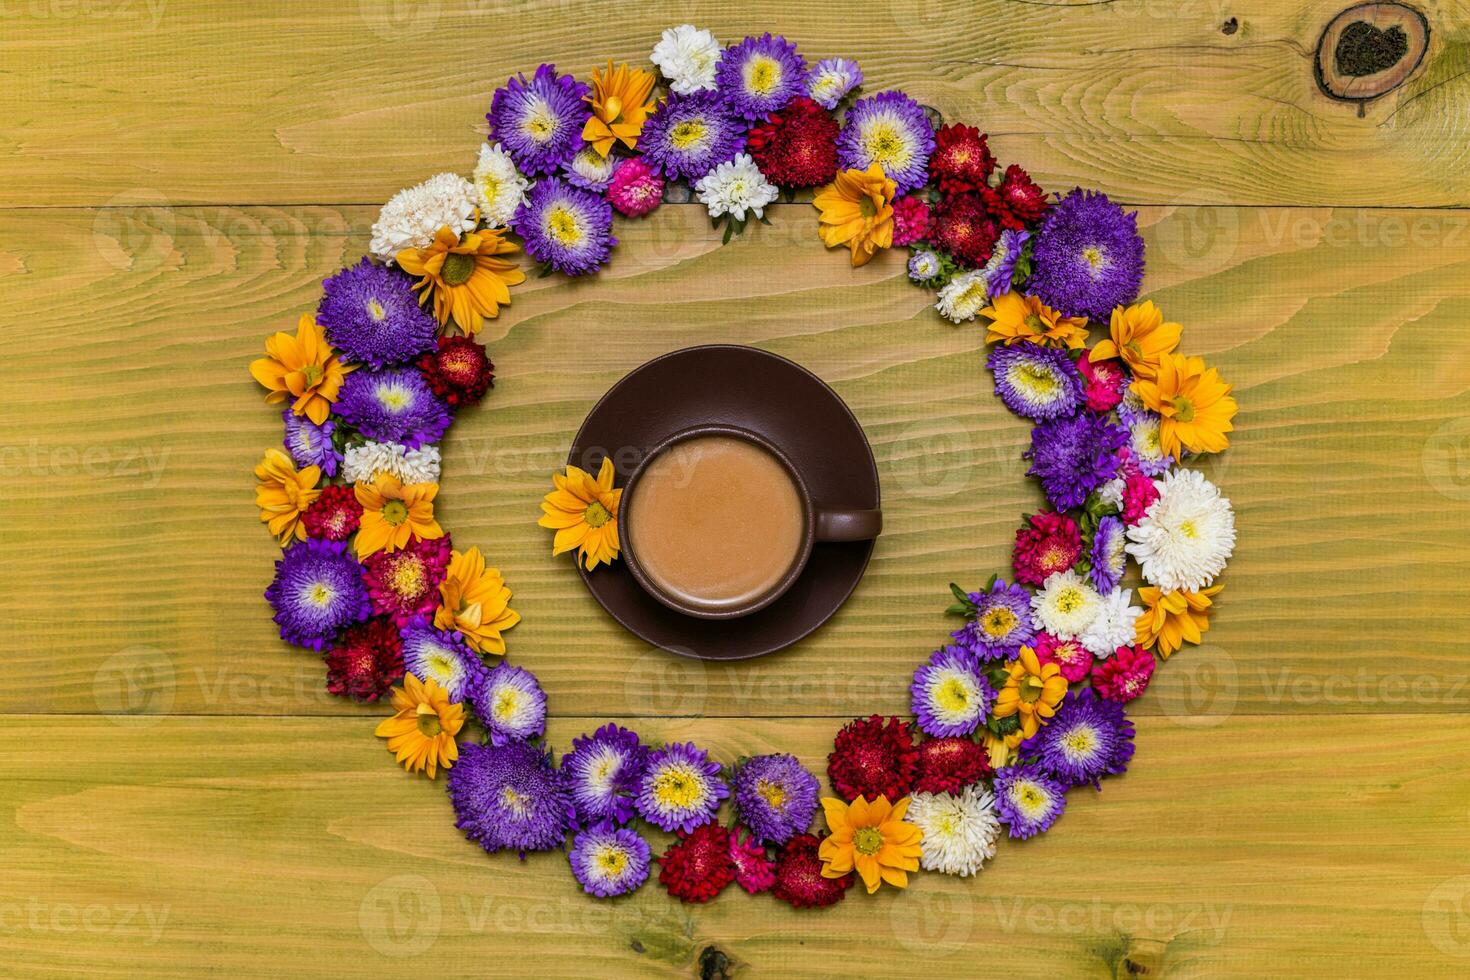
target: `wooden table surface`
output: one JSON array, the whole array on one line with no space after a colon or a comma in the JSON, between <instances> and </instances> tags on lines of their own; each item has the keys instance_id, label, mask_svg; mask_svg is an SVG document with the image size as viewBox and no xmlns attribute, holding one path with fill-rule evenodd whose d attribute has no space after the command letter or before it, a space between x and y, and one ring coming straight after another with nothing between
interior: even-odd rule
<instances>
[{"instance_id":1,"label":"wooden table surface","mask_svg":"<svg viewBox=\"0 0 1470 980\"><path fill-rule=\"evenodd\" d=\"M1423 68L1363 113L1321 95L1310 68L1317 35L1345 3L1308 0L883 0L859 3L438 0L422 3L159 0L12 0L0 5L0 290L6 611L0 629L8 682L0 692L0 974L155 976L493 975L1464 976L1470 969L1470 645L1470 141L1470 9L1424 0L1433 35ZM458 834L441 787L396 771L372 729L382 712L328 697L318 659L279 642L262 596L277 548L254 519L251 467L280 428L245 369L267 335L315 307L321 279L361 255L378 205L400 187L445 169L470 170L493 87L544 60L583 73L609 56L643 62L661 27L688 20L727 40L767 29L787 33L810 55L858 57L874 90L900 86L953 119L977 123L1048 189L1095 185L1139 211L1150 254L1145 291L1186 326L1185 347L1219 365L1242 405L1232 449L1205 467L1236 507L1240 540L1209 640L1166 663L1137 708L1138 756L1100 795L1077 791L1053 833L1003 850L977 880L920 874L905 894L859 895L815 915L729 890L707 908L674 903L655 883L612 905L581 897L561 854L488 858ZM549 694L554 745L610 719L657 738L695 738L721 757L790 749L820 772L835 728L858 713L906 713L909 672L944 637L948 581L975 584L1007 564L1013 525L1040 500L1019 458L1029 430L993 398L978 330L942 322L891 255L857 272L818 244L811 208L792 204L724 249L698 206L670 206L620 229L615 261L595 282L530 281L486 333L500 380L446 441L442 518L460 544L479 544L506 574L525 622L509 635L512 660L536 671ZM715 341L754 344L798 360L834 385L863 423L879 461L888 526L857 596L814 638L768 659L707 667L650 650L607 619L534 521L547 478L594 399L630 368L671 348Z\"/></svg>"}]
</instances>

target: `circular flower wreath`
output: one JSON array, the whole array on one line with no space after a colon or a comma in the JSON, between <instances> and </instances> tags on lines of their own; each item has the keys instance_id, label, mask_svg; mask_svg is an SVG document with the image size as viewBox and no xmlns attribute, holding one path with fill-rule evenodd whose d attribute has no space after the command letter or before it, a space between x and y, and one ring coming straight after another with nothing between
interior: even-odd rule
<instances>
[{"instance_id":1,"label":"circular flower wreath","mask_svg":"<svg viewBox=\"0 0 1470 980\"><path fill-rule=\"evenodd\" d=\"M808 64L790 41L767 34L727 46L688 24L666 31L650 55L669 93L656 98L654 73L610 64L585 84L547 64L495 91L473 179L445 173L395 195L372 228L371 256L323 281L324 298L293 335L276 333L250 371L284 409L285 441L257 466L259 515L285 548L266 596L285 640L324 654L329 692L369 703L391 694L393 714L376 728L399 763L433 778L442 767L459 829L489 852L568 849L571 870L588 894L607 898L637 890L658 863L660 884L683 901L706 902L732 882L803 908L834 904L860 878L869 894L917 869L972 876L993 856L1000 833L1024 839L1049 829L1065 809L1067 791L1125 771L1135 748L1124 705L1145 691L1157 662L1203 634L1235 536L1231 504L1183 460L1226 448L1237 406L1215 370L1175 351L1182 331L1150 302L1136 303L1145 252L1135 219L1099 192L1048 195L1016 164L1000 170L983 133L961 123L935 127L927 111L901 91L860 97L861 69L841 57ZM503 661L505 632L518 622L505 581L476 548L459 551L435 519L441 440L457 409L479 402L493 384L493 364L474 336L524 278L514 259L520 246L548 272L591 275L609 259L614 213L636 219L659 207L668 180L686 180L729 238L782 194L813 187L822 241L849 248L854 266L895 245L910 247L909 278L938 292L937 311L958 324L984 316L997 396L1034 425L1028 459L1050 505L1017 530L1010 582L994 576L978 592L952 587L963 624L912 676L912 719L857 718L837 732L827 768L834 797L819 800L819 780L788 753L743 758L727 769L694 744L653 745L615 724L575 739L558 765L544 743L546 699L533 674ZM596 476L568 466L541 506L557 554L572 551L589 569L616 559L619 492L609 461ZM678 837L656 859L636 820ZM1121 587L1131 556L1147 586ZM1108 337L1086 349L1092 321L1108 324ZM727 798L734 809L729 826L717 816ZM827 831L810 832L820 805Z\"/></svg>"}]
</instances>

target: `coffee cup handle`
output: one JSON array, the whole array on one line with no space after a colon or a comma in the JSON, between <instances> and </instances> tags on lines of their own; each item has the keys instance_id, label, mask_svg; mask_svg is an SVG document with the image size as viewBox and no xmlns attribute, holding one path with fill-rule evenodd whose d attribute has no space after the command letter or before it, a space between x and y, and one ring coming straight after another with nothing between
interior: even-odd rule
<instances>
[{"instance_id":1,"label":"coffee cup handle","mask_svg":"<svg viewBox=\"0 0 1470 980\"><path fill-rule=\"evenodd\" d=\"M815 540L819 542L848 542L868 540L878 537L882 529L882 514L880 510L857 509L830 509L818 507L816 511Z\"/></svg>"}]
</instances>

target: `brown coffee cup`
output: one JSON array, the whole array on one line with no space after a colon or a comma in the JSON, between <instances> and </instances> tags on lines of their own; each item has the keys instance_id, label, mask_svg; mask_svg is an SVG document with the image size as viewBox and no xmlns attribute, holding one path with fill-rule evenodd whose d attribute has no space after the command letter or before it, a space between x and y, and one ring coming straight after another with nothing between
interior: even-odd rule
<instances>
[{"instance_id":1,"label":"brown coffee cup","mask_svg":"<svg viewBox=\"0 0 1470 980\"><path fill-rule=\"evenodd\" d=\"M623 560L640 587L667 607L689 616L706 619L731 619L747 615L767 606L784 594L800 576L810 560L814 547L820 543L862 541L877 537L882 532L881 510L848 508L814 500L808 484L789 456L769 439L741 427L724 424L705 424L680 430L645 454L624 485L618 519L618 528ZM712 608L694 603L661 587L639 562L636 543L629 531L629 515L636 503L639 482L653 461L681 443L704 436L724 436L742 440L762 449L779 463L795 488L803 517L803 530L797 551L785 573L770 587L748 602Z\"/></svg>"}]
</instances>

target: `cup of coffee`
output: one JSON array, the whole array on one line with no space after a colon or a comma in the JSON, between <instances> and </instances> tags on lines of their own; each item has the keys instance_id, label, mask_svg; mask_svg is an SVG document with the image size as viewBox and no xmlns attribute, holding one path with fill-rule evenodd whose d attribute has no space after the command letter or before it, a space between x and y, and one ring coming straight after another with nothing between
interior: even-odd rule
<instances>
[{"instance_id":1,"label":"cup of coffee","mask_svg":"<svg viewBox=\"0 0 1470 980\"><path fill-rule=\"evenodd\" d=\"M623 559L639 585L663 604L690 617L728 619L750 614L774 602L799 578L817 543L861 541L877 537L881 530L881 511L842 507L815 500L800 473L781 449L760 435L733 425L709 424L679 431L649 452L628 479L622 493L618 522Z\"/></svg>"}]
</instances>

